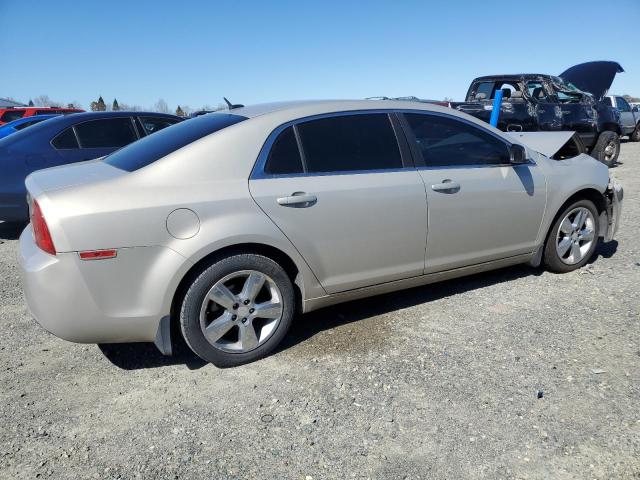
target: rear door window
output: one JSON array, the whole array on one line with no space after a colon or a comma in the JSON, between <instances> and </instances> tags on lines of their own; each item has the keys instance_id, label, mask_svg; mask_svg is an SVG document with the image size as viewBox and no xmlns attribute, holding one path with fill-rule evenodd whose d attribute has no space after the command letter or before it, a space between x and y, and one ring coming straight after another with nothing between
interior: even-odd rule
<instances>
[{"instance_id":1,"label":"rear door window","mask_svg":"<svg viewBox=\"0 0 640 480\"><path fill-rule=\"evenodd\" d=\"M9 110L4 112L0 118L1 122L10 122L21 118L24 116L25 112L24 110Z\"/></svg>"},{"instance_id":2,"label":"rear door window","mask_svg":"<svg viewBox=\"0 0 640 480\"><path fill-rule=\"evenodd\" d=\"M147 135L158 131L177 123L177 121L173 119L157 117L138 117L144 129L143 133Z\"/></svg>"},{"instance_id":3,"label":"rear door window","mask_svg":"<svg viewBox=\"0 0 640 480\"><path fill-rule=\"evenodd\" d=\"M96 120L85 122L75 126L81 148L116 148L124 146L137 140L137 136L130 118L113 118Z\"/></svg>"},{"instance_id":4,"label":"rear door window","mask_svg":"<svg viewBox=\"0 0 640 480\"><path fill-rule=\"evenodd\" d=\"M70 127L58 135L53 139L52 144L56 149L75 149L79 148L76 136L74 132L72 127Z\"/></svg>"},{"instance_id":5,"label":"rear door window","mask_svg":"<svg viewBox=\"0 0 640 480\"><path fill-rule=\"evenodd\" d=\"M269 154L265 167L265 173L275 175L303 173L303 167L300 153L294 132L293 127L290 126L280 133L273 145Z\"/></svg>"},{"instance_id":6,"label":"rear door window","mask_svg":"<svg viewBox=\"0 0 640 480\"><path fill-rule=\"evenodd\" d=\"M616 97L617 108L622 112L631 112L631 108L627 101L622 97Z\"/></svg>"},{"instance_id":7,"label":"rear door window","mask_svg":"<svg viewBox=\"0 0 640 480\"><path fill-rule=\"evenodd\" d=\"M485 166L510 164L510 156L507 144L479 128L455 119L435 115L419 114L404 114L407 120L427 167L434 166L452 167L459 166Z\"/></svg>"},{"instance_id":8,"label":"rear door window","mask_svg":"<svg viewBox=\"0 0 640 480\"><path fill-rule=\"evenodd\" d=\"M304 122L297 126L300 136L303 149L304 160L307 171L311 173L395 169L402 168L402 161L398 145L390 118L386 113L337 116Z\"/></svg>"}]
</instances>

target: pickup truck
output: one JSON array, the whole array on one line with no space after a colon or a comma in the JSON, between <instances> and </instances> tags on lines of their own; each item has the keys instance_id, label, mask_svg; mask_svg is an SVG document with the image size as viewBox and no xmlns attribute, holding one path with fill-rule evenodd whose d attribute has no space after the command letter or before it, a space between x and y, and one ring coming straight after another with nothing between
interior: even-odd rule
<instances>
[{"instance_id":1,"label":"pickup truck","mask_svg":"<svg viewBox=\"0 0 640 480\"><path fill-rule=\"evenodd\" d=\"M558 76L542 74L516 74L483 76L473 80L468 90L465 102L452 102L451 107L488 122L492 112L495 93L502 89L503 95L497 127L504 131L520 132L551 131L575 131L591 156L610 167L615 165L619 154L620 137L623 133L620 123L620 112L604 99L617 73L625 71L616 61L596 61L573 66Z\"/></svg>"},{"instance_id":2,"label":"pickup truck","mask_svg":"<svg viewBox=\"0 0 640 480\"><path fill-rule=\"evenodd\" d=\"M640 113L637 105L632 105L625 100L622 96L616 95L607 95L605 98L605 102L609 104L620 112L620 120L622 135L628 135L630 140L635 142L640 141Z\"/></svg>"}]
</instances>

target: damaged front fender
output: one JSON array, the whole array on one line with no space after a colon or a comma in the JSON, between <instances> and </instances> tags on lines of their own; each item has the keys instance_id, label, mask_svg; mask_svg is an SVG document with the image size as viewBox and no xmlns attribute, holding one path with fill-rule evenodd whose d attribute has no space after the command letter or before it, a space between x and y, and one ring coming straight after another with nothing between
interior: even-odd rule
<instances>
[{"instance_id":1,"label":"damaged front fender","mask_svg":"<svg viewBox=\"0 0 640 480\"><path fill-rule=\"evenodd\" d=\"M608 186L603 195L605 199L607 209L606 213L607 217L607 222L604 240L606 242L613 240L618 229L620 221L620 217L622 210L622 205L624 193L622 185L614 178L610 177Z\"/></svg>"}]
</instances>

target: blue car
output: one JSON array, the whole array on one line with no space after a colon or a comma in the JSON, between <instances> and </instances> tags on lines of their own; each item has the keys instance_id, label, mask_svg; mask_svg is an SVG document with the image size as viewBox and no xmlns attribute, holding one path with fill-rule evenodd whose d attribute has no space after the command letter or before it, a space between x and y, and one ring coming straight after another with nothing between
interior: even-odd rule
<instances>
[{"instance_id":1,"label":"blue car","mask_svg":"<svg viewBox=\"0 0 640 480\"><path fill-rule=\"evenodd\" d=\"M38 115L30 116L18 119L0 126L0 139L5 137L11 134L24 129L32 125L34 125L43 121L60 115L58 114L51 114L49 115Z\"/></svg>"},{"instance_id":2,"label":"blue car","mask_svg":"<svg viewBox=\"0 0 640 480\"><path fill-rule=\"evenodd\" d=\"M0 140L0 220L11 222L27 222L29 214L26 199L25 179L30 173L41 169L99 158L139 139L183 120L181 117L167 114L144 112L91 112L60 116L19 131Z\"/></svg>"}]
</instances>

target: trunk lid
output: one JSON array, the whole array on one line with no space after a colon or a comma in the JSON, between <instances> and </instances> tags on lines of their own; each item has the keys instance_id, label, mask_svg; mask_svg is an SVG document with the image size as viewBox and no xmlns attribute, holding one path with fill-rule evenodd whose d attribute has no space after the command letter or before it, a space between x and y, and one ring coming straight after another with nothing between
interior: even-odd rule
<instances>
[{"instance_id":1,"label":"trunk lid","mask_svg":"<svg viewBox=\"0 0 640 480\"><path fill-rule=\"evenodd\" d=\"M55 167L37 171L31 174L26 178L25 183L29 194L34 198L43 193L116 178L128 174L126 172L103 162L101 159Z\"/></svg>"},{"instance_id":2,"label":"trunk lid","mask_svg":"<svg viewBox=\"0 0 640 480\"><path fill-rule=\"evenodd\" d=\"M558 76L566 83L571 83L581 90L592 94L596 100L600 100L604 97L611 86L616 74L624 72L624 70L619 63L612 61L594 61L580 64L571 67Z\"/></svg>"}]
</instances>

